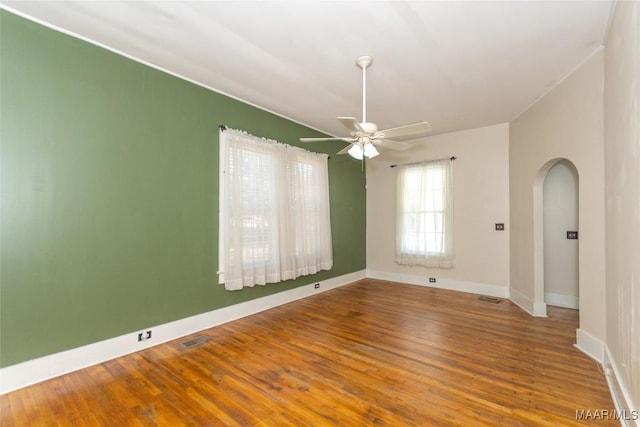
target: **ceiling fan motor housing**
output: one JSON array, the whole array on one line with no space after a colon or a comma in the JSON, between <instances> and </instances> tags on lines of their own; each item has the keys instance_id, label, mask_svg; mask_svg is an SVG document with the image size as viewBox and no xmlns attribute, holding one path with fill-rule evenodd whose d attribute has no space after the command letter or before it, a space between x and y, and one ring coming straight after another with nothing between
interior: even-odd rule
<instances>
[{"instance_id":1,"label":"ceiling fan motor housing","mask_svg":"<svg viewBox=\"0 0 640 427\"><path fill-rule=\"evenodd\" d=\"M364 55L359 57L356 60L356 64L359 68L364 69L365 69L372 64L373 60L372 56Z\"/></svg>"},{"instance_id":2,"label":"ceiling fan motor housing","mask_svg":"<svg viewBox=\"0 0 640 427\"><path fill-rule=\"evenodd\" d=\"M378 129L376 124L375 123L367 122L361 122L363 123L359 123L361 128L362 128L365 133L370 134L376 133Z\"/></svg>"}]
</instances>

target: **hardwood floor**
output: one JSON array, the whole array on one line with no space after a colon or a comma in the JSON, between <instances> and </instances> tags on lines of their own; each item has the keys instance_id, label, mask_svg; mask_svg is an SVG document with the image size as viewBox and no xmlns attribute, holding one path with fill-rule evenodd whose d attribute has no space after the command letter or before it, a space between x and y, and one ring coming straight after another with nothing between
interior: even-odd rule
<instances>
[{"instance_id":1,"label":"hardwood floor","mask_svg":"<svg viewBox=\"0 0 640 427\"><path fill-rule=\"evenodd\" d=\"M598 364L573 347L578 320L577 311L550 307L548 318L533 318L505 299L498 303L480 301L476 295L367 279L171 342L0 396L0 426L272 426L351 426L524 425L547 426L570 425L620 425L614 420L576 421L576 410L612 410L614 406ZM198 338L208 341L186 348L183 343Z\"/></svg>"}]
</instances>

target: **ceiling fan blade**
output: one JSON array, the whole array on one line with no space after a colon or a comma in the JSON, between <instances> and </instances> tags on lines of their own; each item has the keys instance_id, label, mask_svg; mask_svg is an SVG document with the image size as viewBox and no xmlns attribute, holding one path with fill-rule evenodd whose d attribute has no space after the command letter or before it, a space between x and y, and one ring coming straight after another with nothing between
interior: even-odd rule
<instances>
[{"instance_id":1,"label":"ceiling fan blade","mask_svg":"<svg viewBox=\"0 0 640 427\"><path fill-rule=\"evenodd\" d=\"M312 138L304 137L303 137L299 139L302 142L310 142L331 141L340 141L351 142L353 139L349 137L322 137L318 138L310 137Z\"/></svg>"},{"instance_id":2,"label":"ceiling fan blade","mask_svg":"<svg viewBox=\"0 0 640 427\"><path fill-rule=\"evenodd\" d=\"M352 144L350 144L338 152L336 153L339 155L347 154L348 150L351 148Z\"/></svg>"},{"instance_id":3,"label":"ceiling fan blade","mask_svg":"<svg viewBox=\"0 0 640 427\"><path fill-rule=\"evenodd\" d=\"M353 133L355 133L360 132L360 133L364 132L364 131L357 120L358 119L356 119L352 117L338 117L337 119L348 129Z\"/></svg>"},{"instance_id":4,"label":"ceiling fan blade","mask_svg":"<svg viewBox=\"0 0 640 427\"><path fill-rule=\"evenodd\" d=\"M387 139L382 139L373 144L376 145L380 146L384 148L395 150L405 150L413 146L413 144L405 142L403 142Z\"/></svg>"},{"instance_id":5,"label":"ceiling fan blade","mask_svg":"<svg viewBox=\"0 0 640 427\"><path fill-rule=\"evenodd\" d=\"M411 124L397 127L379 131L376 133L376 137L391 138L396 141L401 141L419 138L427 135L431 130L431 125L427 122L418 122Z\"/></svg>"}]
</instances>

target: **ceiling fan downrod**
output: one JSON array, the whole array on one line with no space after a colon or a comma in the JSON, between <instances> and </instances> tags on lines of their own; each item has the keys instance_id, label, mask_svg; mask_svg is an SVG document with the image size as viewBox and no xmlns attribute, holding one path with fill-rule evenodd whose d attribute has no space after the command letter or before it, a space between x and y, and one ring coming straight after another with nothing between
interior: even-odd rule
<instances>
[{"instance_id":1,"label":"ceiling fan downrod","mask_svg":"<svg viewBox=\"0 0 640 427\"><path fill-rule=\"evenodd\" d=\"M365 55L357 58L356 63L357 66L362 69L363 73L363 83L362 81L363 89L363 95L362 116L362 123L367 123L366 116L366 68L372 64L373 60L372 56Z\"/></svg>"}]
</instances>

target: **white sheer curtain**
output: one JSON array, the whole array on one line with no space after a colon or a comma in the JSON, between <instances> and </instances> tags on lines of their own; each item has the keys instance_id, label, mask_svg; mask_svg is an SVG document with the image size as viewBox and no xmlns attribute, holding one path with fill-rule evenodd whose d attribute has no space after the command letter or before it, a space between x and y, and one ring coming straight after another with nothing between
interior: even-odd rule
<instances>
[{"instance_id":1,"label":"white sheer curtain","mask_svg":"<svg viewBox=\"0 0 640 427\"><path fill-rule=\"evenodd\" d=\"M331 269L333 265L330 220L328 174L328 155L314 153L231 129L220 131L220 237L219 249L220 281L229 290L238 290L244 287L278 282Z\"/></svg>"},{"instance_id":2,"label":"white sheer curtain","mask_svg":"<svg viewBox=\"0 0 640 427\"><path fill-rule=\"evenodd\" d=\"M452 159L439 160L398 166L397 183L396 234L396 263L404 265L421 265L429 267L450 268L454 266L453 200L453 184Z\"/></svg>"}]
</instances>

